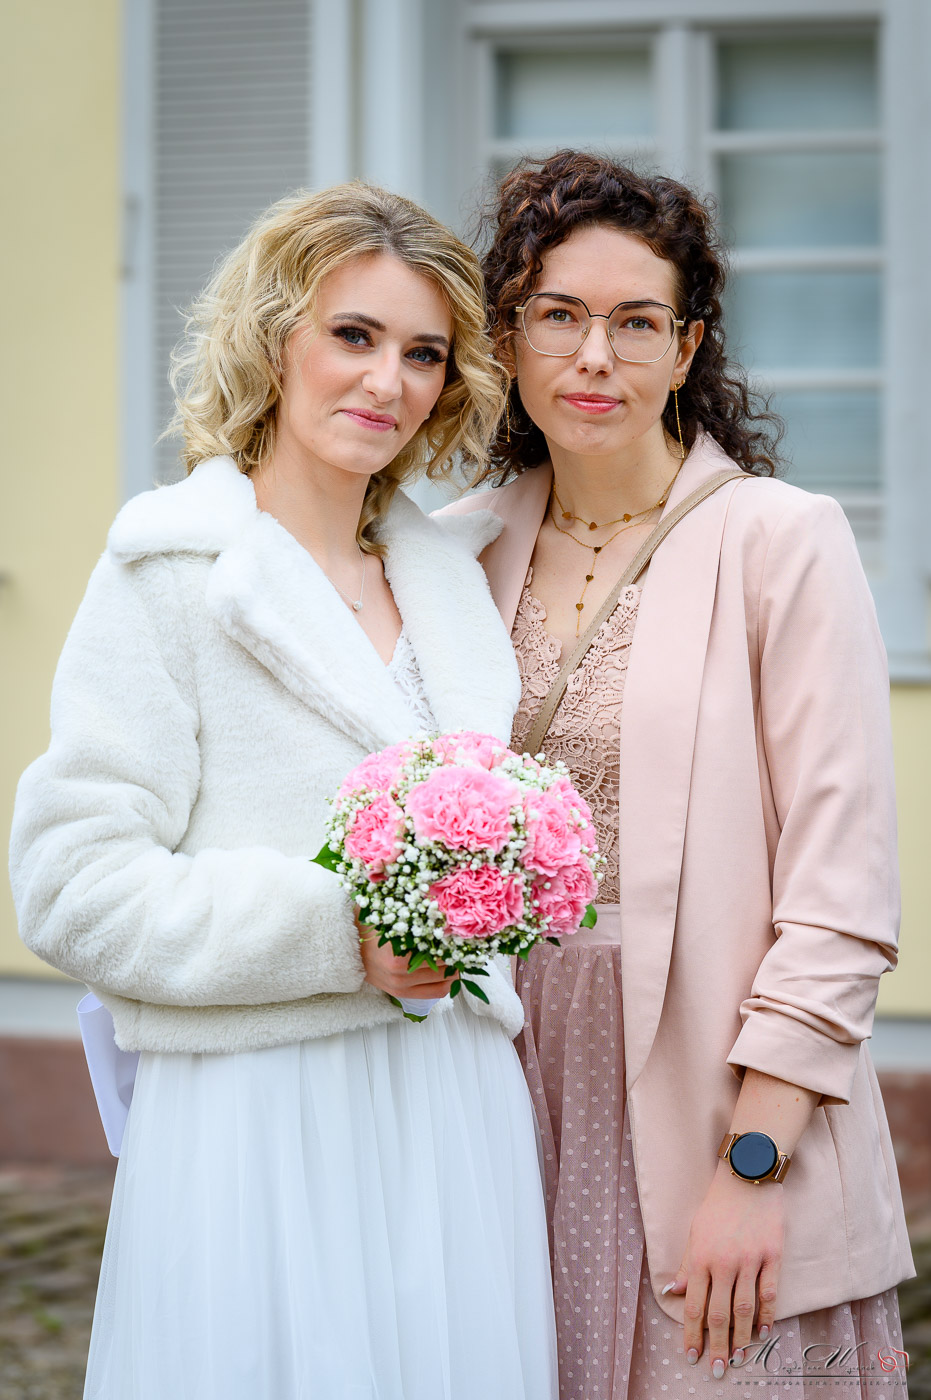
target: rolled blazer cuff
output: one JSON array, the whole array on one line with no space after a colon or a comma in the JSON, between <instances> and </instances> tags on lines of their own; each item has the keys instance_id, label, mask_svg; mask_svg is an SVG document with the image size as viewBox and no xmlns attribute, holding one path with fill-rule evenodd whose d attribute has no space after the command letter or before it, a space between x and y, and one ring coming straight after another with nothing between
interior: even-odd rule
<instances>
[{"instance_id":1,"label":"rolled blazer cuff","mask_svg":"<svg viewBox=\"0 0 931 1400\"><path fill-rule=\"evenodd\" d=\"M806 1023L780 1012L764 1009L756 1009L747 1015L744 1025L726 1061L741 1077L744 1070L749 1068L821 1094L824 1103L840 1105L849 1103L859 1058L860 1042L836 1040Z\"/></svg>"}]
</instances>

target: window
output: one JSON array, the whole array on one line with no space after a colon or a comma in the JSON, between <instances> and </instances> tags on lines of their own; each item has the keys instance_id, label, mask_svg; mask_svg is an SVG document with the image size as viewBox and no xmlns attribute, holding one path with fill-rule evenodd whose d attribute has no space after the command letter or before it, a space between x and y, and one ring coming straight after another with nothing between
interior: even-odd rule
<instances>
[{"instance_id":1,"label":"window","mask_svg":"<svg viewBox=\"0 0 931 1400\"><path fill-rule=\"evenodd\" d=\"M686 31L657 27L647 33L508 37L488 46L492 94L484 142L484 166L500 173L521 153L542 153L559 145L589 146L644 165L679 166L687 178L716 197L734 268L726 311L730 347L787 422L788 478L801 486L836 494L852 519L867 568L880 565L883 484L881 460L882 368L880 334L882 319L881 141L876 31L859 29L828 33L779 27L751 35L709 28ZM682 102L682 92L690 84L692 101Z\"/></svg>"},{"instance_id":2,"label":"window","mask_svg":"<svg viewBox=\"0 0 931 1400\"><path fill-rule=\"evenodd\" d=\"M882 467L881 463L882 363L881 347L883 250L880 214L881 166L876 34L785 37L777 32L764 38L713 40L713 124L705 138L713 189L718 198L723 227L733 250L734 271L727 310L730 345L758 383L774 394L774 406L786 420L790 481L837 495L851 516L867 568L881 565Z\"/></svg>"}]
</instances>

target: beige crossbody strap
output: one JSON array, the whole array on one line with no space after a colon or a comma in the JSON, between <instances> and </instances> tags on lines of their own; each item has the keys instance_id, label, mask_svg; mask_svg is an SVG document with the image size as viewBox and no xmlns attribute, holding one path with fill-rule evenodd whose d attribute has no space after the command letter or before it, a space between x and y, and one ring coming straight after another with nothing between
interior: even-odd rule
<instances>
[{"instance_id":1,"label":"beige crossbody strap","mask_svg":"<svg viewBox=\"0 0 931 1400\"><path fill-rule=\"evenodd\" d=\"M745 478L746 474L737 468L717 474L684 499L663 518L644 542L561 667L558 675L545 699L524 745L525 751L533 755L539 751L570 678L585 656L603 624L616 607L622 591L636 581L649 562L654 552L678 522L697 505L729 481Z\"/></svg>"}]
</instances>

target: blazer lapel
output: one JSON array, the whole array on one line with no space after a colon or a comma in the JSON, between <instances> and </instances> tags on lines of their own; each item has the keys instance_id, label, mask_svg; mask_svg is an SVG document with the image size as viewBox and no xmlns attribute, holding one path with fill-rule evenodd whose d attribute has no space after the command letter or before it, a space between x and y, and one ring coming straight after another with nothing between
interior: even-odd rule
<instances>
[{"instance_id":1,"label":"blazer lapel","mask_svg":"<svg viewBox=\"0 0 931 1400\"><path fill-rule=\"evenodd\" d=\"M620 885L623 982L628 1089L643 1070L654 1040L663 1004L675 926L693 754L706 651L715 600L720 553L729 502L740 481L722 486L681 521L653 557L643 588L625 684L620 743ZM696 445L670 497L667 510L713 475L731 464L715 445L706 440Z\"/></svg>"},{"instance_id":2,"label":"blazer lapel","mask_svg":"<svg viewBox=\"0 0 931 1400\"><path fill-rule=\"evenodd\" d=\"M480 557L491 591L508 633L512 629L524 583L539 531L546 513L552 482L552 468L548 463L527 471L506 487L483 494L482 504L487 497L489 507L505 522L499 537L484 550Z\"/></svg>"},{"instance_id":3,"label":"blazer lapel","mask_svg":"<svg viewBox=\"0 0 931 1400\"><path fill-rule=\"evenodd\" d=\"M313 707L369 751L402 740L417 729L416 721L376 650L315 561L272 516L256 511L234 541L218 555L209 575L206 604L221 626L301 701Z\"/></svg>"},{"instance_id":4,"label":"blazer lapel","mask_svg":"<svg viewBox=\"0 0 931 1400\"><path fill-rule=\"evenodd\" d=\"M501 528L498 520L488 511L440 522L426 518L402 492L397 494L381 534L387 546L386 573L416 657L427 696L440 729L468 728L491 733L507 742L519 695L519 675L507 631L503 628L481 567L473 553Z\"/></svg>"}]
</instances>

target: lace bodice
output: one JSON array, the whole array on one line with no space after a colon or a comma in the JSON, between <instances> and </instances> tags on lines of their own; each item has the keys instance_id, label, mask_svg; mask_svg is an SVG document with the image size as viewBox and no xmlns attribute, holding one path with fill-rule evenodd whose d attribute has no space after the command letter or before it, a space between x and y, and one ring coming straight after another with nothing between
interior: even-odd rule
<instances>
[{"instance_id":1,"label":"lace bodice","mask_svg":"<svg viewBox=\"0 0 931 1400\"><path fill-rule=\"evenodd\" d=\"M416 656L405 631L402 626L391 660L388 664L388 672L402 694L408 706L417 720L419 727L425 731L432 731L438 727L425 692Z\"/></svg>"},{"instance_id":2,"label":"lace bodice","mask_svg":"<svg viewBox=\"0 0 931 1400\"><path fill-rule=\"evenodd\" d=\"M592 809L600 849L607 861L599 899L609 903L619 902L618 818L620 769L619 764L620 715L630 647L634 631L641 590L632 584L623 592L613 613L606 619L580 666L574 672L558 707L543 746L548 757L565 761L579 790ZM512 746L520 751L561 665L560 644L546 629L546 610L532 592L532 568L527 575L511 634L521 675L521 698L513 725Z\"/></svg>"}]
</instances>

